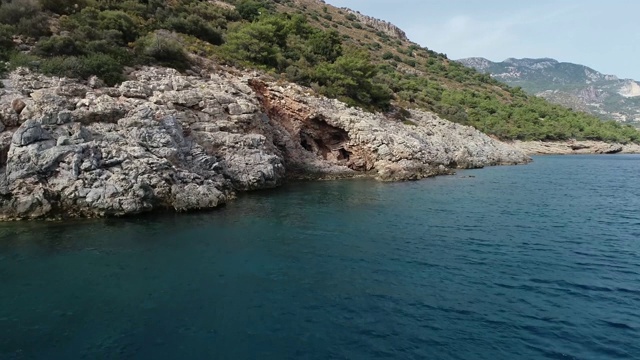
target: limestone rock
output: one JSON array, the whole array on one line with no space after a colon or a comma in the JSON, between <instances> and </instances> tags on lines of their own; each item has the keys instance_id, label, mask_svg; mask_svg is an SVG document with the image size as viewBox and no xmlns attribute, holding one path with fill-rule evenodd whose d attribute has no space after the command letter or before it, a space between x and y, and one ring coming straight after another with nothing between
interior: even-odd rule
<instances>
[{"instance_id":1,"label":"limestone rock","mask_svg":"<svg viewBox=\"0 0 640 360\"><path fill-rule=\"evenodd\" d=\"M356 17L357 21L361 22L364 24L372 26L375 29L393 38L403 41L408 41L408 38L405 32L395 25L386 21L364 15L356 11L347 8L343 8L343 9Z\"/></svg>"},{"instance_id":2,"label":"limestone rock","mask_svg":"<svg viewBox=\"0 0 640 360\"><path fill-rule=\"evenodd\" d=\"M16 219L121 216L161 209L184 211L214 208L234 198L236 192L276 187L289 178L324 179L368 175L384 180L409 180L449 173L455 168L529 162L524 154L471 128L450 123L427 112L411 112L411 125L349 107L339 101L308 95L309 90L295 85L284 86L259 80L256 73L181 74L175 70L157 67L144 67L129 74L129 80L116 87L106 87L97 77L83 83L69 79L43 76L21 68L10 74L0 99L0 219Z\"/></svg>"},{"instance_id":3,"label":"limestone rock","mask_svg":"<svg viewBox=\"0 0 640 360\"><path fill-rule=\"evenodd\" d=\"M324 167L337 166L358 172L367 172L382 180L412 180L447 173L456 168L474 168L492 165L521 164L531 160L524 153L491 138L473 128L453 123L439 118L433 114L420 111L411 111L411 122L407 124L390 119L381 114L373 114L349 107L341 102L320 97L309 96L298 86L281 87L253 81L252 84L269 116L271 125L282 130L289 138L281 140L289 148L287 162L289 167L308 168L310 163L322 163Z\"/></svg>"},{"instance_id":4,"label":"limestone rock","mask_svg":"<svg viewBox=\"0 0 640 360\"><path fill-rule=\"evenodd\" d=\"M12 140L12 144L16 146L25 146L39 141L48 140L52 137L42 128L40 123L39 123L34 120L29 120L24 122L13 135Z\"/></svg>"},{"instance_id":5,"label":"limestone rock","mask_svg":"<svg viewBox=\"0 0 640 360\"><path fill-rule=\"evenodd\" d=\"M95 89L105 87L106 85L101 79L96 76L91 76L88 80L88 82L87 83L90 88Z\"/></svg>"}]
</instances>

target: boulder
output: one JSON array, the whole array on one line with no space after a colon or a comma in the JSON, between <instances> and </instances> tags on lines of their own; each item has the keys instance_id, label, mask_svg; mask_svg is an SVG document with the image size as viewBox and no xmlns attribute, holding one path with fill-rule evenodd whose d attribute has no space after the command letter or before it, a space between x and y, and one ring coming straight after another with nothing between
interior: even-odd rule
<instances>
[{"instance_id":1,"label":"boulder","mask_svg":"<svg viewBox=\"0 0 640 360\"><path fill-rule=\"evenodd\" d=\"M26 106L25 102L21 99L19 98L17 98L12 101L11 106L15 113L19 115Z\"/></svg>"},{"instance_id":2,"label":"boulder","mask_svg":"<svg viewBox=\"0 0 640 360\"><path fill-rule=\"evenodd\" d=\"M27 120L16 130L12 137L12 144L15 146L26 146L40 141L52 139L47 131L42 128L41 124L33 120Z\"/></svg>"}]
</instances>

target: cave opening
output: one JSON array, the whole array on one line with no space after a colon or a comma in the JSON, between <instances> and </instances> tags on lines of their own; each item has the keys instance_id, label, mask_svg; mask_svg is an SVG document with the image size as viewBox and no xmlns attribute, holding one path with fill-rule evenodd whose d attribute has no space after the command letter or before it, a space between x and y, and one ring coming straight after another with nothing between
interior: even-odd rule
<instances>
[{"instance_id":1,"label":"cave opening","mask_svg":"<svg viewBox=\"0 0 640 360\"><path fill-rule=\"evenodd\" d=\"M313 152L313 146L309 143L307 137L302 135L300 144L306 151Z\"/></svg>"},{"instance_id":2,"label":"cave opening","mask_svg":"<svg viewBox=\"0 0 640 360\"><path fill-rule=\"evenodd\" d=\"M335 127L327 123L322 117L320 116L307 120L300 131L300 145L307 151L322 157L323 159L333 161L350 161L353 154L348 150L346 145L350 140L347 132L343 129Z\"/></svg>"},{"instance_id":3,"label":"cave opening","mask_svg":"<svg viewBox=\"0 0 640 360\"><path fill-rule=\"evenodd\" d=\"M338 149L338 155L337 159L340 160L349 160L352 153L343 148L339 148L341 149Z\"/></svg>"}]
</instances>

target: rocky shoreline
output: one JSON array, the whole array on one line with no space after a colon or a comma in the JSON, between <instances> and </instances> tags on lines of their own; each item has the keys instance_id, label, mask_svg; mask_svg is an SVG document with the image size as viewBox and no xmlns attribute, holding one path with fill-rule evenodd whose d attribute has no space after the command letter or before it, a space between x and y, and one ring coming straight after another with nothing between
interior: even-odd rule
<instances>
[{"instance_id":1,"label":"rocky shoreline","mask_svg":"<svg viewBox=\"0 0 640 360\"><path fill-rule=\"evenodd\" d=\"M97 77L84 82L63 78L46 77L21 68L12 72L0 90L0 220L122 216L157 210L185 211L214 208L232 199L237 192L276 187L291 179L324 179L369 176L385 181L413 180L448 173L457 168L476 168L492 165L524 164L531 160L523 152L487 136L472 128L441 119L431 113L414 111L401 120L352 108L341 102L313 95L310 90L292 84L271 82L256 74L228 68L188 75L166 68L146 67L130 72L129 80L116 87L106 87Z\"/></svg>"},{"instance_id":2,"label":"rocky shoreline","mask_svg":"<svg viewBox=\"0 0 640 360\"><path fill-rule=\"evenodd\" d=\"M572 140L570 141L544 142L542 141L516 141L509 143L513 146L530 155L560 155L583 154L640 154L640 144L625 144L609 143L598 141L580 141Z\"/></svg>"}]
</instances>

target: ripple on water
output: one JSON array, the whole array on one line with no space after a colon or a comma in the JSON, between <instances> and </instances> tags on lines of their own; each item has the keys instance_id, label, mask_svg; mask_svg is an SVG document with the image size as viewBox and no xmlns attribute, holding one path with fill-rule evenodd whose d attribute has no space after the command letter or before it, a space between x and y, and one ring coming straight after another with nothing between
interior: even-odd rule
<instances>
[{"instance_id":1,"label":"ripple on water","mask_svg":"<svg viewBox=\"0 0 640 360\"><path fill-rule=\"evenodd\" d=\"M418 182L383 184L367 180L291 184L282 189L247 195L210 214L151 216L138 219L5 224L0 229L0 359L138 358L305 359L601 359L640 359L640 212L640 191L634 180L640 173L640 156L539 157L531 166L490 168L473 171L475 178L443 177Z\"/></svg>"}]
</instances>

